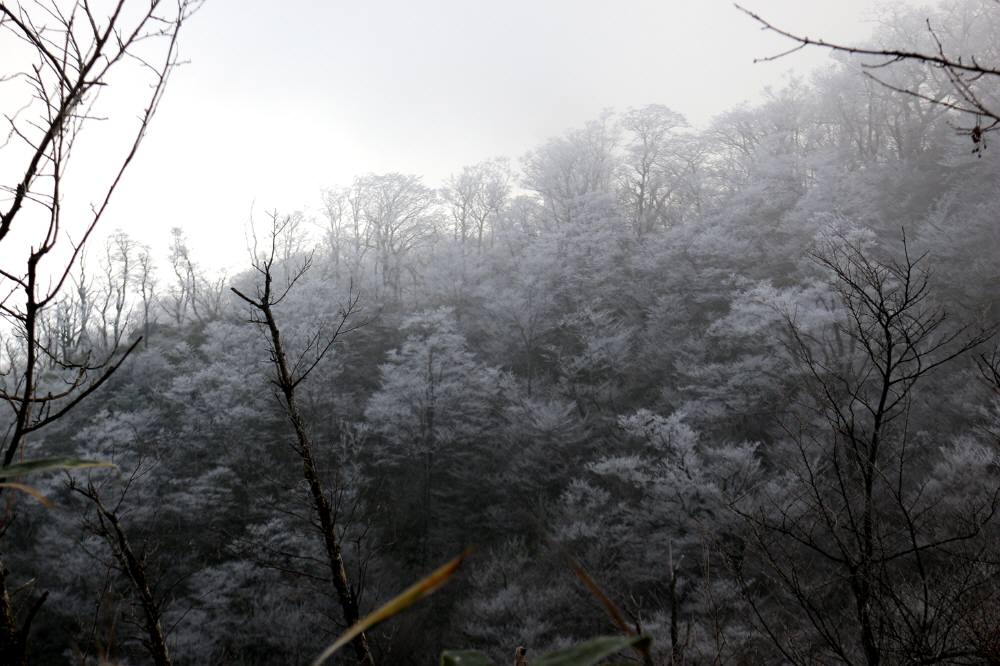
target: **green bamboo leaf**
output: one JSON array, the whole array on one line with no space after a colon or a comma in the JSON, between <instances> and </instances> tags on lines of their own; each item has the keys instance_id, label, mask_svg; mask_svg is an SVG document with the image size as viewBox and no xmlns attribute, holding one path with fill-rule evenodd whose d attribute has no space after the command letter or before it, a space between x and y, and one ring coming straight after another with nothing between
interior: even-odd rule
<instances>
[{"instance_id":1,"label":"green bamboo leaf","mask_svg":"<svg viewBox=\"0 0 1000 666\"><path fill-rule=\"evenodd\" d=\"M9 488L21 491L33 497L42 504L48 508L53 507L53 502L36 489L28 485L14 482L0 482L0 488Z\"/></svg>"},{"instance_id":2,"label":"green bamboo leaf","mask_svg":"<svg viewBox=\"0 0 1000 666\"><path fill-rule=\"evenodd\" d=\"M626 636L634 634L627 625L621 612L610 598L590 575L582 565L571 556L567 555L567 557L570 567L592 595L597 599L618 629Z\"/></svg>"},{"instance_id":3,"label":"green bamboo leaf","mask_svg":"<svg viewBox=\"0 0 1000 666\"><path fill-rule=\"evenodd\" d=\"M575 646L547 653L531 661L531 666L592 666L611 656L625 649L641 647L648 648L650 640L647 636L630 636L628 637L598 637Z\"/></svg>"},{"instance_id":4,"label":"green bamboo leaf","mask_svg":"<svg viewBox=\"0 0 1000 666\"><path fill-rule=\"evenodd\" d=\"M46 458L26 461L0 468L0 477L8 478L47 471L58 470L115 467L113 463L98 461L63 457L61 458Z\"/></svg>"},{"instance_id":5,"label":"green bamboo leaf","mask_svg":"<svg viewBox=\"0 0 1000 666\"><path fill-rule=\"evenodd\" d=\"M449 650L442 653L440 661L440 666L495 666L493 662L482 652L475 650Z\"/></svg>"},{"instance_id":6,"label":"green bamboo leaf","mask_svg":"<svg viewBox=\"0 0 1000 666\"><path fill-rule=\"evenodd\" d=\"M472 549L468 549L457 557L440 567L429 575L408 588L403 592L353 625L312 662L312 666L319 666L327 659L353 640L356 636L401 612L417 601L429 595L450 579L458 569L464 559L470 554Z\"/></svg>"}]
</instances>

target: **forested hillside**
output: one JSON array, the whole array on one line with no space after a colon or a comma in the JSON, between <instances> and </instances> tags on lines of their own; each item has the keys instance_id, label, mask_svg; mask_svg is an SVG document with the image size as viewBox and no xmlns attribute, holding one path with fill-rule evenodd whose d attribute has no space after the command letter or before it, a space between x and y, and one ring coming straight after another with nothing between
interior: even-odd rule
<instances>
[{"instance_id":1,"label":"forested hillside","mask_svg":"<svg viewBox=\"0 0 1000 666\"><path fill-rule=\"evenodd\" d=\"M692 128L666 101L606 114L510 159L487 156L440 184L400 173L362 174L323 193L321 215L257 213L244 273L222 277L198 268L214 249L190 246L177 229L162 265L124 229L88 246L85 263L39 323L38 394L59 395L70 360L117 358L141 334L139 345L87 400L23 442L19 455L111 461L118 469L78 470L29 479L55 506L8 491L3 552L12 596L48 594L30 625L33 663L150 663L153 617L175 664L308 664L358 613L362 615L469 546L478 546L456 577L432 597L366 635L370 657L377 664L427 664L446 648L476 648L508 663L519 645L534 653L617 631L567 561L577 559L653 645L652 663L995 663L1000 657L1000 432L995 325L1000 319L1000 148L971 141L956 112L862 76L848 56L835 56L824 71L768 92L762 102L722 112L708 127ZM1000 12L972 0L933 15L940 33L986 58L1000 45ZM903 62L890 71L894 87L937 94L923 64ZM5 394L15 394L25 361L17 333L5 336ZM898 43L927 13L913 13L875 34L873 44Z\"/></svg>"}]
</instances>

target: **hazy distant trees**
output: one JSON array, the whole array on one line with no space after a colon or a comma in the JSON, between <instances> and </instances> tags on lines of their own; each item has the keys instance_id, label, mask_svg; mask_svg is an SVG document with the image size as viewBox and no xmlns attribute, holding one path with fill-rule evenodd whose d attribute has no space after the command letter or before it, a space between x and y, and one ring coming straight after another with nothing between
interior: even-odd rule
<instances>
[{"instance_id":1,"label":"hazy distant trees","mask_svg":"<svg viewBox=\"0 0 1000 666\"><path fill-rule=\"evenodd\" d=\"M209 279L196 263L190 250L184 232L179 228L172 228L171 233L171 242L169 250L169 261L174 280L169 291L160 301L174 325L182 325L190 320L203 324L218 317L222 309L225 279L221 277Z\"/></svg>"},{"instance_id":2,"label":"hazy distant trees","mask_svg":"<svg viewBox=\"0 0 1000 666\"><path fill-rule=\"evenodd\" d=\"M102 346L106 349L117 347L121 342L133 311L133 305L130 301L134 291L140 291L144 297L149 284L149 267L148 250L143 249L125 233L119 230L106 239L103 256L99 259L101 278L95 294L98 332ZM148 321L148 307L143 297L142 306L144 321ZM142 255L146 257L145 261L141 260Z\"/></svg>"},{"instance_id":3,"label":"hazy distant trees","mask_svg":"<svg viewBox=\"0 0 1000 666\"><path fill-rule=\"evenodd\" d=\"M324 218L323 235L330 262L338 273L344 268L349 276L358 276L361 262L368 249L369 242L366 226L362 215L360 194L355 188L325 189L322 195L322 210Z\"/></svg>"},{"instance_id":4,"label":"hazy distant trees","mask_svg":"<svg viewBox=\"0 0 1000 666\"><path fill-rule=\"evenodd\" d=\"M583 128L574 130L561 137L554 138L525 156L523 163L524 185L539 195L550 215L552 222L558 225L569 223L577 218L595 196L610 194L613 190L615 163L614 151L618 143L619 137L609 112L586 124Z\"/></svg>"},{"instance_id":5,"label":"hazy distant trees","mask_svg":"<svg viewBox=\"0 0 1000 666\"><path fill-rule=\"evenodd\" d=\"M624 161L618 171L619 191L623 206L636 234L641 237L654 229L667 226L681 218L678 201L687 194L689 172L692 166L685 138L677 132L688 124L682 116L662 105L651 105L638 109L631 109L623 115L620 124L627 136Z\"/></svg>"},{"instance_id":6,"label":"hazy distant trees","mask_svg":"<svg viewBox=\"0 0 1000 666\"><path fill-rule=\"evenodd\" d=\"M508 162L503 159L495 159L464 167L460 173L449 178L442 190L442 196L447 203L452 220L454 238L463 246L474 241L478 252L483 250L484 240L492 244L495 221L502 212L510 194L512 178Z\"/></svg>"},{"instance_id":7,"label":"hazy distant trees","mask_svg":"<svg viewBox=\"0 0 1000 666\"><path fill-rule=\"evenodd\" d=\"M760 460L755 443L704 442L697 432L684 423L683 413L665 417L643 410L619 418L618 431L581 476L568 484L562 498L557 532L561 540L593 569L610 578L638 623L656 636L656 649L665 663L679 664L693 661L724 660L746 649L747 620L740 616L747 611L739 601L738 590L722 551L723 545L741 538L740 518L728 510L728 503L754 486L760 480Z\"/></svg>"},{"instance_id":8,"label":"hazy distant trees","mask_svg":"<svg viewBox=\"0 0 1000 666\"><path fill-rule=\"evenodd\" d=\"M358 277L366 256L370 256L371 272L377 286L398 297L401 293L404 273L411 270L407 260L413 252L433 236L437 223L434 206L437 200L435 191L423 184L420 177L395 173L382 174L370 174L356 178L350 187L339 190L327 190L324 195L324 208L327 242L332 249L334 263L348 262L349 275Z\"/></svg>"},{"instance_id":9,"label":"hazy distant trees","mask_svg":"<svg viewBox=\"0 0 1000 666\"><path fill-rule=\"evenodd\" d=\"M381 383L365 407L365 418L384 441L379 450L379 461L405 471L412 494L410 500L420 523L415 531L414 562L425 567L449 553L445 542L453 549L456 542L443 538L442 532L449 522L462 522L474 508L457 499L455 489L473 483L474 470L482 470L485 456L480 439L487 435L494 420L500 394L500 373L476 359L456 327L452 314L447 309L408 317L401 327L408 337L400 348L389 352L385 363L380 366ZM466 517L460 520L432 520L443 513ZM399 503L407 501L404 493L393 493Z\"/></svg>"}]
</instances>

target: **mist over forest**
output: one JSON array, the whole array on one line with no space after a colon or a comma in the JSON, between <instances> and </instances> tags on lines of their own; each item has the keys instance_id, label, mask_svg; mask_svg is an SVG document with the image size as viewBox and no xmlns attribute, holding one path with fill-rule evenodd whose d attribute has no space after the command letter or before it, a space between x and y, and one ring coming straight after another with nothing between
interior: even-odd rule
<instances>
[{"instance_id":1,"label":"mist over forest","mask_svg":"<svg viewBox=\"0 0 1000 666\"><path fill-rule=\"evenodd\" d=\"M516 155L457 165L443 183L407 173L360 173L295 211L255 209L242 271L224 275L203 269L222 249L195 246L179 226L161 248L145 246L130 229L101 226L105 204L129 182L111 179L82 217L62 220L60 184L73 178L70 149L106 76L137 61L150 81L132 147L116 158L128 168L178 61L177 36L201 3L184 0L103 13L85 3L0 3L0 36L33 54L23 70L0 61L0 92L27 81L32 103L7 118L0 153L0 373L3 517L0 532L0 664L309 664L352 625L455 557L465 558L435 579L433 593L351 638L326 664L596 664L605 656L636 664L1000 664L1000 221L1000 155L992 130L1000 125L1000 8L992 0L954 0L926 9L901 8L855 49L833 48L827 65L695 127L664 100L606 112ZM781 16L748 17L747 29L781 30ZM789 47L822 48L815 40L791 34Z\"/></svg>"}]
</instances>

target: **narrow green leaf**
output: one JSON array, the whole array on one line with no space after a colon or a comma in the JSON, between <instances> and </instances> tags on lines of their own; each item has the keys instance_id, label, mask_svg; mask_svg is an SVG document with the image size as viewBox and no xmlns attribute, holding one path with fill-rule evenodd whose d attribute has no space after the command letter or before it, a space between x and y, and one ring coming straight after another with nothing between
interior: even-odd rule
<instances>
[{"instance_id":1,"label":"narrow green leaf","mask_svg":"<svg viewBox=\"0 0 1000 666\"><path fill-rule=\"evenodd\" d=\"M442 653L440 662L440 666L495 666L493 662L482 652L475 650L449 650Z\"/></svg>"},{"instance_id":2,"label":"narrow green leaf","mask_svg":"<svg viewBox=\"0 0 1000 666\"><path fill-rule=\"evenodd\" d=\"M89 468L116 467L113 463L64 457L65 458L46 458L26 461L0 468L0 477L9 478L46 471Z\"/></svg>"},{"instance_id":3,"label":"narrow green leaf","mask_svg":"<svg viewBox=\"0 0 1000 666\"><path fill-rule=\"evenodd\" d=\"M458 569L464 559L470 554L472 549L468 549L460 555L439 568L423 579L408 588L403 592L353 625L312 662L312 666L319 666L327 659L353 640L356 636L401 612L420 599L429 595L450 579Z\"/></svg>"},{"instance_id":4,"label":"narrow green leaf","mask_svg":"<svg viewBox=\"0 0 1000 666\"><path fill-rule=\"evenodd\" d=\"M570 567L592 595L597 599L618 629L627 636L634 633L627 625L621 612L610 598L590 575L582 565L571 556L567 555Z\"/></svg>"},{"instance_id":5,"label":"narrow green leaf","mask_svg":"<svg viewBox=\"0 0 1000 666\"><path fill-rule=\"evenodd\" d=\"M13 482L0 482L0 487L5 488L9 488L21 491L33 497L42 504L48 508L53 507L53 502L36 489L30 486L24 484Z\"/></svg>"},{"instance_id":6,"label":"narrow green leaf","mask_svg":"<svg viewBox=\"0 0 1000 666\"><path fill-rule=\"evenodd\" d=\"M598 637L575 646L547 653L531 661L531 666L592 666L609 657L629 648L648 647L650 640L647 636L632 636L628 637Z\"/></svg>"}]
</instances>

